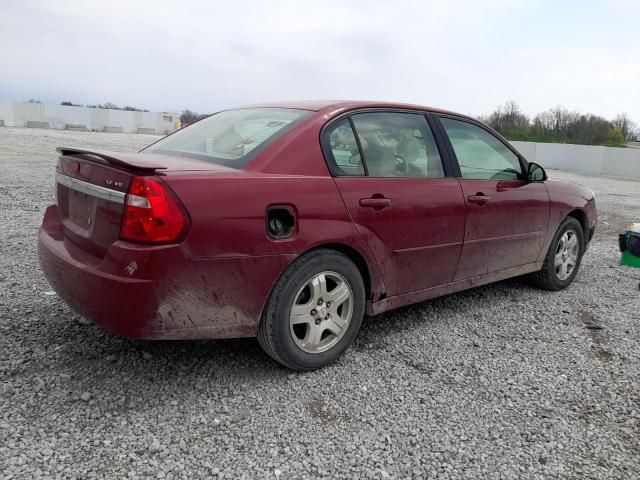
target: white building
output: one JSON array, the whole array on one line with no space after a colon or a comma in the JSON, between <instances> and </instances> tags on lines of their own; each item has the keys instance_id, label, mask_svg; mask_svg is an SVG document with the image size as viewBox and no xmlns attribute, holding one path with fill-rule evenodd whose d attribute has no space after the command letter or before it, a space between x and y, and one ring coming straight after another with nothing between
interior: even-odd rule
<instances>
[{"instance_id":1,"label":"white building","mask_svg":"<svg viewBox=\"0 0 640 480\"><path fill-rule=\"evenodd\" d=\"M0 126L63 129L126 133L167 134L180 127L179 114L173 113L144 112L70 106L51 104L19 102L0 103Z\"/></svg>"}]
</instances>

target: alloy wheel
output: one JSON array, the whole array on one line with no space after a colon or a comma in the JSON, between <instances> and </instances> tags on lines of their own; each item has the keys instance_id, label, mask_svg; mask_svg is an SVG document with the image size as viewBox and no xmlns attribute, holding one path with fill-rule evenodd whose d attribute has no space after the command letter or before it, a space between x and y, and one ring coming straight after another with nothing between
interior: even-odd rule
<instances>
[{"instance_id":1,"label":"alloy wheel","mask_svg":"<svg viewBox=\"0 0 640 480\"><path fill-rule=\"evenodd\" d=\"M322 353L336 345L344 336L349 326L353 313L353 293L351 287L345 278L337 272L327 271L316 274L307 281L294 297L295 299L290 311L290 332L295 343L299 348L308 353Z\"/></svg>"},{"instance_id":2,"label":"alloy wheel","mask_svg":"<svg viewBox=\"0 0 640 480\"><path fill-rule=\"evenodd\" d=\"M559 280L563 281L567 279L572 275L577 263L579 255L579 243L577 234L574 230L570 229L563 234L558 243L555 255L555 261L554 263L556 275Z\"/></svg>"}]
</instances>

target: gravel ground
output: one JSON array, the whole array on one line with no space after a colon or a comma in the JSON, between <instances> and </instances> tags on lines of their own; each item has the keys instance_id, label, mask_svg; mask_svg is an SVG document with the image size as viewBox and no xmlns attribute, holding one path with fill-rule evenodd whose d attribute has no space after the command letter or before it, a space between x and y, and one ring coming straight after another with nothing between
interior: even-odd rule
<instances>
[{"instance_id":1,"label":"gravel ground","mask_svg":"<svg viewBox=\"0 0 640 480\"><path fill-rule=\"evenodd\" d=\"M640 466L640 319L639 270L618 266L617 231L631 220L639 221L640 181L551 172L551 176L581 182L597 192L600 215L599 229L575 283L564 292L541 292L516 279L448 296L366 320L354 346L337 364L313 373L299 374L282 369L262 353L256 341L146 342L120 339L84 322L53 294L38 268L35 236L46 205L50 203L56 145L80 145L127 150L137 149L157 138L152 136L71 132L0 128L0 246L0 478L273 478L527 478L622 479L639 478Z\"/></svg>"}]
</instances>

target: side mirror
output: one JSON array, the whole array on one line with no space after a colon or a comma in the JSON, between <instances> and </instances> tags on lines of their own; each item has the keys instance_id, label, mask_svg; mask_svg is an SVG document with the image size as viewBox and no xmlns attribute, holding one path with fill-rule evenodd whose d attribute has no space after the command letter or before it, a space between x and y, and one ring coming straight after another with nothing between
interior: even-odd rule
<instances>
[{"instance_id":1,"label":"side mirror","mask_svg":"<svg viewBox=\"0 0 640 480\"><path fill-rule=\"evenodd\" d=\"M529 181L534 182L541 182L547 180L547 175L544 169L539 165L535 163L529 163L527 177Z\"/></svg>"},{"instance_id":2,"label":"side mirror","mask_svg":"<svg viewBox=\"0 0 640 480\"><path fill-rule=\"evenodd\" d=\"M359 153L358 153L351 155L351 157L349 159L349 163L352 165L360 165L361 163L361 157Z\"/></svg>"}]
</instances>

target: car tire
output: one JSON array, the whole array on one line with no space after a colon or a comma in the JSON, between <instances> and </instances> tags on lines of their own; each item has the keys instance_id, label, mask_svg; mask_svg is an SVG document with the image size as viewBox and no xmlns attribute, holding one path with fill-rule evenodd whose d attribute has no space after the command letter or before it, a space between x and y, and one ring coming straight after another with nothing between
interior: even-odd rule
<instances>
[{"instance_id":1,"label":"car tire","mask_svg":"<svg viewBox=\"0 0 640 480\"><path fill-rule=\"evenodd\" d=\"M302 371L309 371L323 367L333 362L345 352L356 337L364 316L366 295L363 279L357 267L347 256L330 249L317 249L295 260L280 277L273 289L259 326L258 341L266 353L279 363L291 369Z\"/></svg>"},{"instance_id":2,"label":"car tire","mask_svg":"<svg viewBox=\"0 0 640 480\"><path fill-rule=\"evenodd\" d=\"M580 266L585 247L583 230L579 221L573 217L567 217L559 226L549 248L541 270L530 275L530 279L536 286L553 291L557 291L566 288L574 279ZM574 263L570 268L569 264L573 261ZM574 250L575 254L570 253ZM573 242L575 242L575 251L574 246Z\"/></svg>"}]
</instances>

